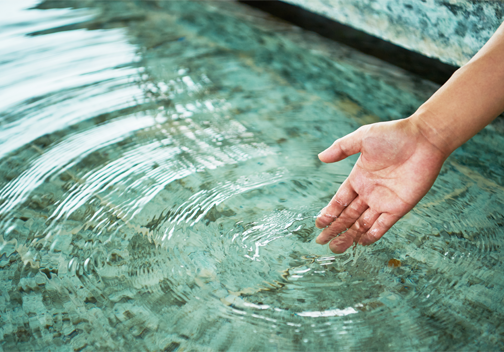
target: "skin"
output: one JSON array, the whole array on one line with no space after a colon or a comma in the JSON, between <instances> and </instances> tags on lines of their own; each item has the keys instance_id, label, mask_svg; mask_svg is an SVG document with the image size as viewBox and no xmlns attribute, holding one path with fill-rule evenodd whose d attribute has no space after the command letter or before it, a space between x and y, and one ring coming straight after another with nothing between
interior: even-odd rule
<instances>
[{"instance_id":1,"label":"skin","mask_svg":"<svg viewBox=\"0 0 504 352\"><path fill-rule=\"evenodd\" d=\"M393 225L422 199L432 186L439 173L444 162L452 152L482 129L504 110L504 23L479 52L465 65L455 72L453 76L426 102L411 116L405 119L363 126L354 132L335 141L332 146L319 154L320 160L326 163L333 163L360 152L358 160L350 174L333 198L316 219L316 226L323 229L316 241L320 244L328 244L333 253L342 253L354 243L369 245L380 239Z\"/></svg>"}]
</instances>

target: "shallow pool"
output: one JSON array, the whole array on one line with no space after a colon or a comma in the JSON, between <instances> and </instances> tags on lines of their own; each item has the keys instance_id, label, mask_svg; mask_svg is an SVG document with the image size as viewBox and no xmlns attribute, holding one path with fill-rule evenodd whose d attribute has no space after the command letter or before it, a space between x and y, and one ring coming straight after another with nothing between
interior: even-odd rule
<instances>
[{"instance_id":1,"label":"shallow pool","mask_svg":"<svg viewBox=\"0 0 504 352\"><path fill-rule=\"evenodd\" d=\"M144 2L23 0L3 3L0 22L0 350L94 351L98 350L199 351L466 350L504 350L503 224L504 220L504 137L498 123L488 127L448 158L435 185L422 201L377 244L338 255L315 243L314 218L349 173L356 158L325 166L315 156L334 141L365 123L407 117L437 88L434 84L241 5L227 2L155 1Z\"/></svg>"}]
</instances>

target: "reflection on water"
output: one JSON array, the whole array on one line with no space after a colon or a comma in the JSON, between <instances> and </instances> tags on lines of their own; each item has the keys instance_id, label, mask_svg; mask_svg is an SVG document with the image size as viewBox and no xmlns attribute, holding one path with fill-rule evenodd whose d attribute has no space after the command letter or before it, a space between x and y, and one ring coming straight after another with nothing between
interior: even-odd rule
<instances>
[{"instance_id":1,"label":"reflection on water","mask_svg":"<svg viewBox=\"0 0 504 352\"><path fill-rule=\"evenodd\" d=\"M87 2L91 9L79 9L79 2L25 1L4 3L0 21L0 165L0 348L6 351L39 349L70 350L378 350L503 349L502 229L504 194L503 137L490 126L450 157L430 194L379 243L337 256L315 243L314 218L349 172L355 159L323 166L315 156L334 140L364 123L408 116L436 86L237 4L195 2Z\"/></svg>"}]
</instances>

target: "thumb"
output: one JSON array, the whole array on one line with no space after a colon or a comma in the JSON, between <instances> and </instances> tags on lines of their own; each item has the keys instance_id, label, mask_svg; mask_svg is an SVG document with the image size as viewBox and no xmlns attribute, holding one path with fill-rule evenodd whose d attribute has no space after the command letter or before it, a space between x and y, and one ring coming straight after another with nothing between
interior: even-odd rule
<instances>
[{"instance_id":1,"label":"thumb","mask_svg":"<svg viewBox=\"0 0 504 352\"><path fill-rule=\"evenodd\" d=\"M355 131L341 138L336 140L331 146L319 154L318 156L321 161L326 163L330 163L339 161L357 153L361 152L362 143L363 135L364 137L365 130L361 127Z\"/></svg>"}]
</instances>

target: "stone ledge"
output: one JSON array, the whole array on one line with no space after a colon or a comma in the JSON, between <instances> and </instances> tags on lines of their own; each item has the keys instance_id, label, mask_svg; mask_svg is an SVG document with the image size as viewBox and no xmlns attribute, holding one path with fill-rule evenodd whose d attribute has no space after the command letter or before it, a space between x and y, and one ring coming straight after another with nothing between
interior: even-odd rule
<instances>
[{"instance_id":1,"label":"stone ledge","mask_svg":"<svg viewBox=\"0 0 504 352\"><path fill-rule=\"evenodd\" d=\"M352 1L342 0L282 0L285 2L293 4L368 33L406 48L453 65L462 66L480 49L496 30L504 18L504 2L498 1L482 1L460 0L443 1L437 0L356 0Z\"/></svg>"}]
</instances>

